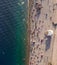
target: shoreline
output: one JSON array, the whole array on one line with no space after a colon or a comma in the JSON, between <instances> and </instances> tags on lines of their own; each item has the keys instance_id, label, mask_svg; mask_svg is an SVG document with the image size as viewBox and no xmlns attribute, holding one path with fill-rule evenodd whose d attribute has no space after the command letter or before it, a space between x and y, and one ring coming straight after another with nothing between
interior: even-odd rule
<instances>
[{"instance_id":1,"label":"shoreline","mask_svg":"<svg viewBox=\"0 0 57 65\"><path fill-rule=\"evenodd\" d=\"M29 61L30 49L30 15L31 11L30 13L31 10L32 0L29 0L28 3L28 8L27 13L28 11L27 23L27 37L26 41L27 39L27 44L26 49L27 47L26 54L26 65L29 65Z\"/></svg>"}]
</instances>

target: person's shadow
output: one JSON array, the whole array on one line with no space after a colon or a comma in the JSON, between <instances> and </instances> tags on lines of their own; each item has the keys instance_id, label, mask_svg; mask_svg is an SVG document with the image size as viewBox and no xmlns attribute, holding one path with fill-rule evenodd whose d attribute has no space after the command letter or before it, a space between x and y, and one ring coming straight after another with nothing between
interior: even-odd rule
<instances>
[{"instance_id":1,"label":"person's shadow","mask_svg":"<svg viewBox=\"0 0 57 65\"><path fill-rule=\"evenodd\" d=\"M45 36L45 38L47 38L45 42L46 48L45 46L45 51L46 51L50 48L51 40L51 36Z\"/></svg>"}]
</instances>

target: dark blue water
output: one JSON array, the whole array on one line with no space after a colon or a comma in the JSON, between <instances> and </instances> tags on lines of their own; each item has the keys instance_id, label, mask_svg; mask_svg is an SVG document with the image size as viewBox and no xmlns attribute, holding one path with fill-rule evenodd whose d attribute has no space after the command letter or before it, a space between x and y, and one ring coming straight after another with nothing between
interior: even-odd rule
<instances>
[{"instance_id":1,"label":"dark blue water","mask_svg":"<svg viewBox=\"0 0 57 65\"><path fill-rule=\"evenodd\" d=\"M25 65L25 61L22 60L24 59L26 55L25 56L26 52L26 45L25 47L26 43L26 20L27 8L27 1L25 0L0 0L0 65ZM21 6L22 1L24 1L24 2ZM25 2L26 4L24 4Z\"/></svg>"}]
</instances>

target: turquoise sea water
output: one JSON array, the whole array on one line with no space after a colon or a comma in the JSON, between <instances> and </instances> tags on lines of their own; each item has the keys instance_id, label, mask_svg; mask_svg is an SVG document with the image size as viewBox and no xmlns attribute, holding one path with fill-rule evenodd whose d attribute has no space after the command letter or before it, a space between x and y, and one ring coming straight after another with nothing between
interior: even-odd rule
<instances>
[{"instance_id":1,"label":"turquoise sea water","mask_svg":"<svg viewBox=\"0 0 57 65\"><path fill-rule=\"evenodd\" d=\"M27 19L26 21L27 17L27 0L0 0L0 65L25 65L26 50L26 40L27 32L26 23Z\"/></svg>"}]
</instances>

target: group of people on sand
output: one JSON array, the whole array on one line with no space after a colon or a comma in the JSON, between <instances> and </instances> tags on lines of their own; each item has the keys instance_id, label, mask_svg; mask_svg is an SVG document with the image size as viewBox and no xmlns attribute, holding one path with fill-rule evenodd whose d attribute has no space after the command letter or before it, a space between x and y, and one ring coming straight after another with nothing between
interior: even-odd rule
<instances>
[{"instance_id":1,"label":"group of people on sand","mask_svg":"<svg viewBox=\"0 0 57 65\"><path fill-rule=\"evenodd\" d=\"M45 36L45 33L43 38L41 38L41 34L43 30L41 29L43 29L45 24L43 23L47 23L41 19L39 20L41 13L42 8L43 8L42 4L41 4L37 2L34 4L33 5L32 9L31 13L32 11L31 18L31 29L30 33L31 31L30 36L30 65L40 65L38 64L42 65L40 63L44 62L43 61L44 55L44 49L45 51L44 45L43 45L46 39ZM44 16L47 20L48 17L48 13L46 12ZM52 20L52 16L50 16L50 22ZM48 64L51 65L51 63ZM42 3L42 0L41 1ZM38 25L37 26L37 24L38 24Z\"/></svg>"},{"instance_id":2,"label":"group of people on sand","mask_svg":"<svg viewBox=\"0 0 57 65\"><path fill-rule=\"evenodd\" d=\"M41 47L42 42L43 44L44 39L40 39L39 34L41 33L41 29L43 26L42 24L42 27L38 27L36 22L35 21L36 20L32 20L32 24L35 22L35 25L33 26L35 26L33 30L33 33L32 31L30 35L32 40L29 42L31 42L30 47L30 65L34 65L33 64L37 65L42 62L43 56L43 49ZM40 16L41 10L41 8L43 8L41 4L37 3L36 2L34 7L35 7L33 10L33 12L32 15L36 9L36 15L37 13L36 17ZM41 22L43 21L39 21L39 24L43 23ZM44 24L44 21L43 22Z\"/></svg>"}]
</instances>

